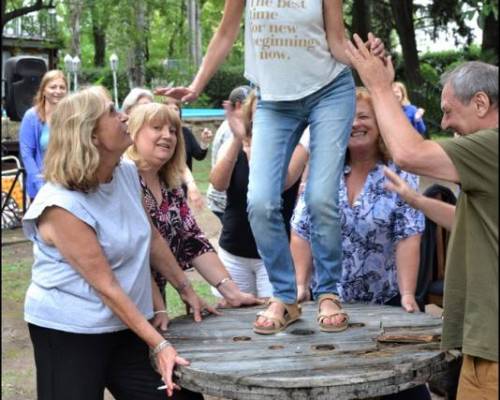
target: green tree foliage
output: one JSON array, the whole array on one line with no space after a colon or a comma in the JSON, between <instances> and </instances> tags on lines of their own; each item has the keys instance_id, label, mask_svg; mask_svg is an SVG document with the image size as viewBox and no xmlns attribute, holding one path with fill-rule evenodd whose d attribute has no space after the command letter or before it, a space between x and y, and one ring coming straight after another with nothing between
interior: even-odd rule
<instances>
[{"instance_id":1,"label":"green tree foliage","mask_svg":"<svg viewBox=\"0 0 500 400\"><path fill-rule=\"evenodd\" d=\"M426 113L425 117L437 120L440 113L437 81L445 66L468 57L479 57L490 62L498 63L498 29L498 0L444 0L434 1L425 6L411 0L344 0L344 11L346 27L350 34L354 31L366 34L369 29L383 39L387 49L396 59L398 78L410 85L412 98L425 103ZM140 82L149 87L168 84L185 85L189 83L197 70L190 60L190 34L187 19L187 0L78 0L85 2L81 16L80 45L82 66L81 83L101 83L112 89L112 81L109 66L109 56L115 52L119 58L119 97L121 102L131 86ZM243 40L244 21L242 21L240 34L226 61L207 87L203 97L194 105L205 105L218 106L233 87L246 82L243 76L244 53ZM464 48L435 54L417 54L415 49L398 54L395 50L398 44L411 43L416 30L425 30L430 36L435 35L449 28L457 38L466 38ZM231 0L197 0L201 11L201 41L203 54L222 17L224 3ZM68 2L75 0L53 0L58 16L58 31L62 41L59 67L63 67L62 58L69 51L71 40ZM398 33L393 6L406 3L415 28L404 31L407 36L404 42ZM2 2L2 12L11 12L35 5L49 6L49 0L7 0ZM473 37L467 22L475 16L479 16L479 25L484 30L483 41L480 47L470 45ZM423 82L414 88L411 69L419 69ZM45 20L48 12L44 10L32 24L34 29ZM143 21L138 25L139 3L142 7ZM131 77L136 72L144 77L140 80ZM414 59L412 63L405 62L403 57Z\"/></svg>"},{"instance_id":2,"label":"green tree foliage","mask_svg":"<svg viewBox=\"0 0 500 400\"><path fill-rule=\"evenodd\" d=\"M1 3L1 21L2 33L6 24L10 21L16 18L26 15L35 11L46 10L55 8L55 4L54 0L42 1L44 0L36 0L31 2L27 2L20 0L2 0Z\"/></svg>"}]
</instances>

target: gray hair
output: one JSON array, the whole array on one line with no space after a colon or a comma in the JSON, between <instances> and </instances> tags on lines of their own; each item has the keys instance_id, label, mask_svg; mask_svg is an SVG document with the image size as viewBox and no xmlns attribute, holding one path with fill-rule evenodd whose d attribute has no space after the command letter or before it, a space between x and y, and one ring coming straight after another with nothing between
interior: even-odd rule
<instances>
[{"instance_id":1,"label":"gray hair","mask_svg":"<svg viewBox=\"0 0 500 400\"><path fill-rule=\"evenodd\" d=\"M469 104L474 95L481 91L487 95L492 105L498 107L498 66L493 65L478 61L469 61L461 64L453 69L443 74L440 81L443 87L448 83L450 83L457 98L462 104Z\"/></svg>"},{"instance_id":2,"label":"gray hair","mask_svg":"<svg viewBox=\"0 0 500 400\"><path fill-rule=\"evenodd\" d=\"M130 110L130 108L134 106L138 101L141 97L146 97L153 101L154 99L153 95L151 91L143 88L133 88L125 98L122 104L122 111L127 114Z\"/></svg>"},{"instance_id":3,"label":"gray hair","mask_svg":"<svg viewBox=\"0 0 500 400\"><path fill-rule=\"evenodd\" d=\"M229 100L233 105L237 102L243 103L251 91L252 89L251 87L247 85L242 85L244 86L239 86L233 89L230 94L229 96Z\"/></svg>"}]
</instances>

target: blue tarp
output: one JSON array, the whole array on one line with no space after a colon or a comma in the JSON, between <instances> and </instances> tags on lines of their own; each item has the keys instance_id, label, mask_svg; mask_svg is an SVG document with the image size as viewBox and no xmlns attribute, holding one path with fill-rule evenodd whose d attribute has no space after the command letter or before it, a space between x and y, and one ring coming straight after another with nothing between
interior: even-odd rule
<instances>
[{"instance_id":1,"label":"blue tarp","mask_svg":"<svg viewBox=\"0 0 500 400\"><path fill-rule=\"evenodd\" d=\"M199 119L208 118L219 118L224 119L224 109L220 108L221 109L211 109L191 108L182 108L182 119L195 118L201 118Z\"/></svg>"}]
</instances>

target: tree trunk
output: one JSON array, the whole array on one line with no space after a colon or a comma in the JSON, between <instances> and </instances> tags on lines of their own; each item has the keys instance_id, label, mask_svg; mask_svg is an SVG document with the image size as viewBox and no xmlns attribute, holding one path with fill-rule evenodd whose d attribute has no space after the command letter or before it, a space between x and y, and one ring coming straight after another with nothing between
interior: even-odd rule
<instances>
[{"instance_id":1,"label":"tree trunk","mask_svg":"<svg viewBox=\"0 0 500 400\"><path fill-rule=\"evenodd\" d=\"M167 58L171 58L174 53L176 45L184 30L184 25L186 13L186 3L181 1L180 5L180 9L179 18L177 22L177 27L174 31L170 38L167 48Z\"/></svg>"},{"instance_id":2,"label":"tree trunk","mask_svg":"<svg viewBox=\"0 0 500 400\"><path fill-rule=\"evenodd\" d=\"M393 14L396 29L400 40L404 62L404 67L405 75L410 91L414 94L414 89L420 86L423 82L420 71L417 47L416 44L415 33L413 21L413 0L390 0L391 7Z\"/></svg>"},{"instance_id":3,"label":"tree trunk","mask_svg":"<svg viewBox=\"0 0 500 400\"><path fill-rule=\"evenodd\" d=\"M135 17L133 20L133 43L128 55L128 65L129 85L131 89L134 87L142 87L145 83L145 25L146 17L145 19L146 6L144 2L139 1L134 3L135 11Z\"/></svg>"},{"instance_id":4,"label":"tree trunk","mask_svg":"<svg viewBox=\"0 0 500 400\"><path fill-rule=\"evenodd\" d=\"M356 33L365 41L367 40L368 34L371 30L371 7L370 1L366 0L354 0L352 8L352 34Z\"/></svg>"},{"instance_id":5,"label":"tree trunk","mask_svg":"<svg viewBox=\"0 0 500 400\"><path fill-rule=\"evenodd\" d=\"M187 0L187 4L188 24L190 35L190 56L192 62L196 68L201 64L201 34L200 13L199 0Z\"/></svg>"},{"instance_id":6,"label":"tree trunk","mask_svg":"<svg viewBox=\"0 0 500 400\"><path fill-rule=\"evenodd\" d=\"M106 32L109 22L109 16L112 11L102 4L98 3L99 0L90 0L90 7L92 26L92 33L94 45L94 66L99 67L105 66L106 38Z\"/></svg>"},{"instance_id":7,"label":"tree trunk","mask_svg":"<svg viewBox=\"0 0 500 400\"><path fill-rule=\"evenodd\" d=\"M66 4L67 4L69 11L69 27L71 39L70 46L70 53L73 57L77 56L81 59L80 39L81 27L80 22L83 9L83 0L68 0Z\"/></svg>"},{"instance_id":8,"label":"tree trunk","mask_svg":"<svg viewBox=\"0 0 500 400\"><path fill-rule=\"evenodd\" d=\"M376 1L372 3L371 12L372 28L372 32L383 41L384 44L387 51L390 51L392 47L391 37L391 33L394 28L394 25L390 5L385 1Z\"/></svg>"},{"instance_id":9,"label":"tree trunk","mask_svg":"<svg viewBox=\"0 0 500 400\"><path fill-rule=\"evenodd\" d=\"M105 32L94 25L93 28L94 52L94 66L99 67L105 67L105 60L106 40L106 36Z\"/></svg>"},{"instance_id":10,"label":"tree trunk","mask_svg":"<svg viewBox=\"0 0 500 400\"><path fill-rule=\"evenodd\" d=\"M490 12L484 19L483 33L483 37L481 49L481 53L485 60L492 63L497 64L499 59L499 49L498 45L499 41L499 36L498 32L499 26L498 19L495 19L495 16L493 12Z\"/></svg>"}]
</instances>

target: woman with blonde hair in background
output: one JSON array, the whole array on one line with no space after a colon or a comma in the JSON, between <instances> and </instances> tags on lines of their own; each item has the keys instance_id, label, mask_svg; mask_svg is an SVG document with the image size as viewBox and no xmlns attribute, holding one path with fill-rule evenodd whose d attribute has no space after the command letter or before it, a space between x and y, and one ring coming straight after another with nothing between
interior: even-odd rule
<instances>
[{"instance_id":1,"label":"woman with blonde hair in background","mask_svg":"<svg viewBox=\"0 0 500 400\"><path fill-rule=\"evenodd\" d=\"M132 143L126 124L128 117L115 109L109 95L103 87L90 87L63 99L52 114L51 135L45 161L44 176L47 182L42 188L24 217L24 233L34 244L34 259L31 282L26 295L24 312L33 345L37 375L38 400L102 400L106 387L116 399L159 400L165 398L165 392L156 389L165 382L168 394L178 399L196 399L202 396L183 390L174 392L172 373L176 364L188 366L188 361L178 356L174 348L148 321L153 319L153 283L151 278L150 265L161 272L179 292L181 298L193 308L196 320L201 320L201 310L216 311L201 300L187 283L185 274L179 269L171 252L159 233L152 225L144 208L137 170L133 162L122 159L122 154ZM150 358L150 351L158 372L154 371Z\"/></svg>"},{"instance_id":2,"label":"woman with blonde hair in background","mask_svg":"<svg viewBox=\"0 0 500 400\"><path fill-rule=\"evenodd\" d=\"M406 86L401 82L397 81L392 84L394 94L401 104L404 112L407 117L412 125L422 136L426 137L426 126L422 118L425 111L423 108L418 108L410 103Z\"/></svg>"},{"instance_id":3,"label":"woman with blonde hair in background","mask_svg":"<svg viewBox=\"0 0 500 400\"><path fill-rule=\"evenodd\" d=\"M43 159L48 145L50 133L50 118L56 106L67 93L68 89L66 78L63 72L59 70L51 70L45 73L41 81L40 86L34 98L34 106L26 111L22 119L19 134L19 142L20 152L27 177L26 180L26 190L31 201L34 199L44 182L42 177L43 163Z\"/></svg>"}]
</instances>

